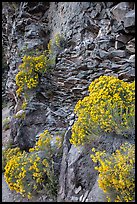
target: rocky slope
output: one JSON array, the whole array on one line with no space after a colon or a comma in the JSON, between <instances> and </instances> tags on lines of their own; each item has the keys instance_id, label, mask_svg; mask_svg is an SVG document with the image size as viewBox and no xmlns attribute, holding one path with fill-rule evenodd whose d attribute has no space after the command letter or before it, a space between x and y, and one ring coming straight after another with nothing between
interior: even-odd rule
<instances>
[{"instance_id":1,"label":"rocky slope","mask_svg":"<svg viewBox=\"0 0 137 204\"><path fill-rule=\"evenodd\" d=\"M16 91L15 76L18 71L18 67L21 62L20 53L27 44L28 50L42 49L46 49L48 41L58 33L65 37L65 45L61 52L58 53L56 59L56 65L53 71L43 78L41 83L35 92L32 92L30 103L28 105L25 120L12 118L11 129L11 136L13 143L24 149L31 147L35 143L37 135L45 129L49 129L53 133L59 132L61 134L65 133L63 147L63 154L60 172L61 172L59 183L58 202L63 200L70 201L99 201L104 199L104 195L97 186L97 176L93 167L94 165L89 157L91 147L87 147L87 151L81 148L80 151L68 142L71 135L71 127L75 119L73 112L74 107L77 101L87 95L89 84L96 78L102 75L113 75L125 81L133 81L135 77L135 6L134 2L16 2L4 2L2 12L3 22L3 44L6 55L7 63L9 67L8 78L6 85L6 92L12 103L11 116L21 110L20 100L16 95ZM111 151L120 145L124 139L121 138L117 139L112 137L109 141L105 140L96 141ZM112 147L109 149L110 143Z\"/></svg>"}]
</instances>

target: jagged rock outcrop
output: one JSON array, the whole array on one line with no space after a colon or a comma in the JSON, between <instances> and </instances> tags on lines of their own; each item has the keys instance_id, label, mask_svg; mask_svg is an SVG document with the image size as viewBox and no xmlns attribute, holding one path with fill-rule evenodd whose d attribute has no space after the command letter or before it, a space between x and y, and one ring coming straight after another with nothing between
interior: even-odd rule
<instances>
[{"instance_id":1,"label":"jagged rock outcrop","mask_svg":"<svg viewBox=\"0 0 137 204\"><path fill-rule=\"evenodd\" d=\"M107 202L106 195L98 185L98 176L97 171L93 168L95 167L95 163L91 160L90 156L92 153L91 148L96 147L99 151L107 150L105 151L111 154L111 153L115 152L115 150L119 148L122 144L126 142L130 143L134 143L134 137L125 138L122 136L117 136L112 134L106 135L102 135L93 142L92 144L86 145L83 147L73 147L75 146L69 144L68 138L70 138L70 133L71 127L69 127L69 128L65 135L63 147L63 154L62 158L61 171L59 181L60 187L59 189L57 201L60 202L66 201L67 202Z\"/></svg>"},{"instance_id":2,"label":"jagged rock outcrop","mask_svg":"<svg viewBox=\"0 0 137 204\"><path fill-rule=\"evenodd\" d=\"M11 2L3 2L3 8L2 12L3 22L3 43L6 54L7 63L9 67L8 78L6 86L8 96L13 100L13 106L10 114L15 114L21 109L20 100L16 95L16 91L15 76L18 71L18 67L21 62L19 54L27 44L29 50L34 50L37 48L42 50L46 49L49 39L53 38L55 34L60 33L65 39L65 46L57 56L55 68L47 76L42 78L41 84L31 94L31 99L27 108L25 120L16 118L12 119L11 135L13 142L25 149L29 148L35 143L37 135L45 129L49 129L53 133L58 131L62 133L66 131L63 150L63 154L61 170L60 186L58 200L78 201L82 202L87 201L91 201L96 202L94 194L100 191L97 186L97 177L93 167L94 165L89 157L91 151L80 150L80 152L70 145L69 141L66 137L70 137L70 133L67 129L71 119L71 126L73 123L73 110L75 105L78 100L88 94L88 85L95 79L102 75L113 75L125 81L133 81L135 77L135 6L134 2ZM114 146L114 139L111 139L107 144ZM89 177L85 177L85 173L82 171L84 165L86 172ZM118 144L120 145L122 139Z\"/></svg>"}]
</instances>

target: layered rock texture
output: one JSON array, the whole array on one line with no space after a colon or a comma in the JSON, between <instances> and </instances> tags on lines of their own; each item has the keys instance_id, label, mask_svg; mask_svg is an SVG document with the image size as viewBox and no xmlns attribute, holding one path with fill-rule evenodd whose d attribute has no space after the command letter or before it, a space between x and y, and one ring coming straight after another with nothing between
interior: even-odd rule
<instances>
[{"instance_id":1,"label":"layered rock texture","mask_svg":"<svg viewBox=\"0 0 137 204\"><path fill-rule=\"evenodd\" d=\"M27 46L30 51L36 49L45 50L50 39L54 38L55 34L59 34L65 38L65 45L61 51L57 53L55 67L47 76L43 77L41 83L36 90L31 92L31 99L27 107L25 120L12 117L11 128L11 137L15 145L19 146L23 149L27 149L35 144L36 138L44 129L48 129L54 134L58 132L64 135L62 162L60 169L59 187L57 202L66 201L91 202L105 201L104 195L97 183L97 174L94 169L94 165L89 157L92 146L87 147L86 150L82 148L78 149L69 143L69 139L71 136L71 127L75 119L73 111L76 102L88 94L88 85L95 79L102 75L113 75L125 81L132 82L135 77L135 6L134 2L10 2L3 2L2 16L3 18L3 45L6 55L7 63L9 67L8 78L6 85L6 93L13 104L11 108L11 116L21 111L20 99L16 95L16 88L15 77L18 72L18 67L21 62L21 58L19 55L23 49ZM97 141L103 149L105 147L108 151L112 151L122 143L123 138L116 139L115 137L109 137L109 139L101 139Z\"/></svg>"}]
</instances>

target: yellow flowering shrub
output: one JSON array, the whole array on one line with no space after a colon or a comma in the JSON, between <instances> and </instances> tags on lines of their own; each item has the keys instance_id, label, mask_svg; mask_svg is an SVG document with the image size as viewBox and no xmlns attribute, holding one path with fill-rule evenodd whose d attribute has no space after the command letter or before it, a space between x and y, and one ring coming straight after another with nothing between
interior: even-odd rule
<instances>
[{"instance_id":1,"label":"yellow flowering shrub","mask_svg":"<svg viewBox=\"0 0 137 204\"><path fill-rule=\"evenodd\" d=\"M54 52L53 47L60 47L61 38L59 34L58 33L55 37L55 40L50 40L47 47L49 48L41 53L37 51L37 53L32 56L31 54L27 56L27 55L24 56L22 60L23 61L21 65L19 67L19 71L16 76L16 83L18 87L17 91L16 91L18 96L19 95L27 89L31 89L36 87L38 84L40 75L44 75L47 71L55 62Z\"/></svg>"},{"instance_id":2,"label":"yellow flowering shrub","mask_svg":"<svg viewBox=\"0 0 137 204\"><path fill-rule=\"evenodd\" d=\"M52 137L48 131L49 130L45 130L42 134L41 132L39 139L34 147L35 148L30 148L28 152L23 151L22 153L18 154L19 153L16 154L7 161L5 168L5 174L4 172L5 179L8 184L10 189L15 191L19 193L23 196L27 196L30 199L34 194L40 192L44 187L47 193L48 192L55 194L56 192L56 180L54 177L53 160L52 156L53 156L50 143L52 138ZM42 153L42 156L40 156L40 153Z\"/></svg>"},{"instance_id":3,"label":"yellow flowering shrub","mask_svg":"<svg viewBox=\"0 0 137 204\"><path fill-rule=\"evenodd\" d=\"M99 186L106 194L109 202L129 202L134 200L135 198L135 145L133 144L125 143L111 155L108 154L104 151L96 151L94 147L92 150L95 153L91 155L92 160L96 163L98 162L100 166L96 166L95 168L99 173L99 181L98 179Z\"/></svg>"},{"instance_id":4,"label":"yellow flowering shrub","mask_svg":"<svg viewBox=\"0 0 137 204\"><path fill-rule=\"evenodd\" d=\"M74 111L78 117L72 128L72 136L70 142L75 145L80 145L93 139L101 132L105 132L108 133L112 132L116 134L122 134L126 136L130 134L134 134L135 124L135 82L130 83L122 81L117 78L113 76L102 76L92 82L89 87L89 95L83 98L83 100L79 100L76 105Z\"/></svg>"},{"instance_id":5,"label":"yellow flowering shrub","mask_svg":"<svg viewBox=\"0 0 137 204\"><path fill-rule=\"evenodd\" d=\"M30 148L29 151L30 152L41 151L45 151L47 150L46 154L48 154L49 159L52 155L51 141L53 137L49 132L50 131L46 130L44 132L39 135L39 139L36 143L34 148Z\"/></svg>"},{"instance_id":6,"label":"yellow flowering shrub","mask_svg":"<svg viewBox=\"0 0 137 204\"><path fill-rule=\"evenodd\" d=\"M12 157L16 155L19 156L21 153L20 148L16 147L17 148L7 148L2 151L2 171L5 171L5 169L4 169L7 163L11 158L12 160Z\"/></svg>"},{"instance_id":7,"label":"yellow flowering shrub","mask_svg":"<svg viewBox=\"0 0 137 204\"><path fill-rule=\"evenodd\" d=\"M39 56L27 56L25 55L22 60L23 62L19 67L20 70L16 76L16 83L18 87L17 91L17 95L19 95L27 89L31 89L36 87L38 85L39 81L39 76L40 72L41 74L46 72L46 69L48 61L47 56L46 56L43 54Z\"/></svg>"},{"instance_id":8,"label":"yellow flowering shrub","mask_svg":"<svg viewBox=\"0 0 137 204\"><path fill-rule=\"evenodd\" d=\"M48 163L45 159L45 163L42 161L40 157L36 154L29 154L24 151L20 156L17 155L15 156L10 160L9 161L5 167L5 177L10 189L13 190L14 190L24 196L28 196L30 199L33 194L38 191L43 187L45 180L46 177L49 172L47 171Z\"/></svg>"}]
</instances>

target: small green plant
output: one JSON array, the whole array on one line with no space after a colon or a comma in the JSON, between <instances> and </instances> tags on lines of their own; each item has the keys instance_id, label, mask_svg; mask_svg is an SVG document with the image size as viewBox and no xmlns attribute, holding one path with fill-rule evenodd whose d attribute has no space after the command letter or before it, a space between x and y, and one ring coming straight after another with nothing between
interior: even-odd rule
<instances>
[{"instance_id":1,"label":"small green plant","mask_svg":"<svg viewBox=\"0 0 137 204\"><path fill-rule=\"evenodd\" d=\"M125 136L134 135L135 129L135 82L131 83L125 82L115 77L111 76L102 76L92 82L89 87L89 96L84 97L83 100L79 100L76 105L74 111L78 117L72 128L72 136L70 142L75 145L83 145L88 142L94 140L99 134L104 132L107 133L113 133L118 135L120 134Z\"/></svg>"},{"instance_id":2,"label":"small green plant","mask_svg":"<svg viewBox=\"0 0 137 204\"><path fill-rule=\"evenodd\" d=\"M15 191L20 193L22 196L26 196L30 199L31 197L37 193L41 192L42 189L45 189L47 193L51 194L55 196L57 192L57 180L54 173L54 159L53 161L54 150L51 145L51 141L53 137L49 132L50 131L46 130L44 132L39 135L39 139L34 147L29 149L29 153L24 151L22 153L18 153L14 155L11 159L9 158L5 167L5 173L4 173L6 181L8 184L11 190L15 190ZM9 152L12 150L8 150Z\"/></svg>"},{"instance_id":3,"label":"small green plant","mask_svg":"<svg viewBox=\"0 0 137 204\"><path fill-rule=\"evenodd\" d=\"M3 110L6 106L7 108L7 103L4 99L3 97L2 99L2 108Z\"/></svg>"},{"instance_id":4,"label":"small green plant","mask_svg":"<svg viewBox=\"0 0 137 204\"><path fill-rule=\"evenodd\" d=\"M3 124L2 128L3 126L3 130L5 130L5 131L9 129L10 129L10 120L11 122L10 117L6 117L2 122Z\"/></svg>"},{"instance_id":5,"label":"small green plant","mask_svg":"<svg viewBox=\"0 0 137 204\"><path fill-rule=\"evenodd\" d=\"M56 53L57 52L62 51L60 50L64 49L65 45L65 38L61 35L58 33L54 36L54 39L51 39L48 44L48 48L50 55L52 55Z\"/></svg>"},{"instance_id":6,"label":"small green plant","mask_svg":"<svg viewBox=\"0 0 137 204\"><path fill-rule=\"evenodd\" d=\"M99 173L99 181L98 179L99 186L106 194L106 196L109 202L129 202L134 200L135 198L135 145L129 144L130 143L125 143L111 155L110 155L104 151L96 151L94 147L92 150L95 153L91 155L92 161L99 164L100 165L95 167L95 168Z\"/></svg>"},{"instance_id":7,"label":"small green plant","mask_svg":"<svg viewBox=\"0 0 137 204\"><path fill-rule=\"evenodd\" d=\"M55 35L55 45L60 48L64 48L65 44L65 38L61 35L58 33Z\"/></svg>"},{"instance_id":8,"label":"small green plant","mask_svg":"<svg viewBox=\"0 0 137 204\"><path fill-rule=\"evenodd\" d=\"M22 110L25 110L27 106L27 102L24 101L22 105Z\"/></svg>"},{"instance_id":9,"label":"small green plant","mask_svg":"<svg viewBox=\"0 0 137 204\"><path fill-rule=\"evenodd\" d=\"M26 116L26 112L24 111L19 110L22 112L18 112L14 115L12 116L15 118L24 120Z\"/></svg>"}]
</instances>

